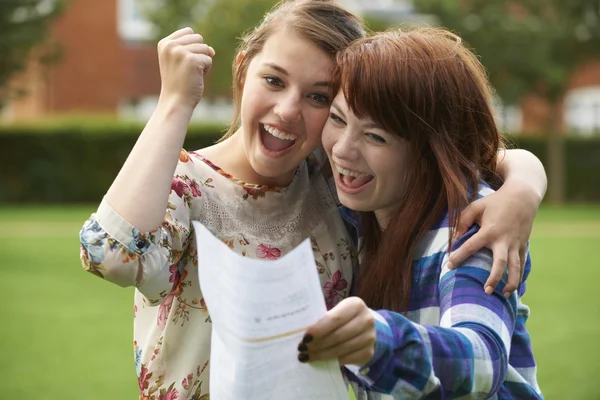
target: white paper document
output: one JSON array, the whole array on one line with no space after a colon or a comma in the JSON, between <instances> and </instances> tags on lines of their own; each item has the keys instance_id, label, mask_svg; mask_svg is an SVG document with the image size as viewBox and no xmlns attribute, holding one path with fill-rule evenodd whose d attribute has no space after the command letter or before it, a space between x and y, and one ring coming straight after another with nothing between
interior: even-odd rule
<instances>
[{"instance_id":1,"label":"white paper document","mask_svg":"<svg viewBox=\"0 0 600 400\"><path fill-rule=\"evenodd\" d=\"M210 365L210 400L282 400L307 399L348 400L348 394L337 359L325 362L299 363L297 347L308 327L318 321L327 311L312 250L308 239L288 254L277 260L269 261L246 258L234 252L200 223L193 221L198 253L211 256L198 258L199 279L201 288L212 322L212 339Z\"/></svg>"}]
</instances>

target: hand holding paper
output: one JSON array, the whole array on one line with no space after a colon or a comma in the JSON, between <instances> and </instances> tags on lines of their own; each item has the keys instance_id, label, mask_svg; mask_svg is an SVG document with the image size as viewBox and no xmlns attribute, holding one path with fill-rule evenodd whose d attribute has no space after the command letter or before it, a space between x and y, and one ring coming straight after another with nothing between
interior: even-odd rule
<instances>
[{"instance_id":1,"label":"hand holding paper","mask_svg":"<svg viewBox=\"0 0 600 400\"><path fill-rule=\"evenodd\" d=\"M300 363L297 358L297 346L307 328L318 321L327 312L311 247L307 240L283 257L274 261L264 261L244 257L232 251L201 224L193 221L199 254L211 254L212 258L198 259L200 286L213 323L211 352L210 391L212 400L264 399L349 399L337 360L322 361L308 364Z\"/></svg>"}]
</instances>

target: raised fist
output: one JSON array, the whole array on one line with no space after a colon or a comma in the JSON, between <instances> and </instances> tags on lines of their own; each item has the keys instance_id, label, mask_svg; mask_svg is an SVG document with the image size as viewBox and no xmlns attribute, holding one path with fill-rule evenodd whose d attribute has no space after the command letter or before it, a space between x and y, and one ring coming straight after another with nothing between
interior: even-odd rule
<instances>
[{"instance_id":1,"label":"raised fist","mask_svg":"<svg viewBox=\"0 0 600 400\"><path fill-rule=\"evenodd\" d=\"M158 52L161 80L161 97L166 97L195 108L202 97L204 89L204 78L212 66L212 58L215 53L213 48L204 43L203 37L195 32L190 28L185 28L175 32L159 41L158 46Z\"/></svg>"}]
</instances>

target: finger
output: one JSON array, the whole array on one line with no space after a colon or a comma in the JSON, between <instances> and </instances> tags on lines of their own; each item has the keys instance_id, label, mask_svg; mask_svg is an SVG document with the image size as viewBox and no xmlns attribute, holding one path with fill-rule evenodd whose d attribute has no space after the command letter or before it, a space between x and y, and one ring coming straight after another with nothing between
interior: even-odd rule
<instances>
[{"instance_id":1,"label":"finger","mask_svg":"<svg viewBox=\"0 0 600 400\"><path fill-rule=\"evenodd\" d=\"M179 45L185 46L191 44L200 43L204 43L204 40L201 34L187 34L176 39L172 41Z\"/></svg>"},{"instance_id":2,"label":"finger","mask_svg":"<svg viewBox=\"0 0 600 400\"><path fill-rule=\"evenodd\" d=\"M485 246L487 242L485 238L485 231L479 230L476 234L471 237L461 245L459 249L452 253L449 258L448 268L453 269L462 264L465 260Z\"/></svg>"},{"instance_id":3,"label":"finger","mask_svg":"<svg viewBox=\"0 0 600 400\"><path fill-rule=\"evenodd\" d=\"M509 297L517 288L520 280L521 272L521 263L519 257L519 253L516 251L509 251L508 256L508 281L503 290L504 296Z\"/></svg>"},{"instance_id":4,"label":"finger","mask_svg":"<svg viewBox=\"0 0 600 400\"><path fill-rule=\"evenodd\" d=\"M504 246L497 246L492 250L493 254L493 262L491 271L489 277L484 285L484 291L489 295L493 292L500 281L507 267L508 261L508 249Z\"/></svg>"},{"instance_id":5,"label":"finger","mask_svg":"<svg viewBox=\"0 0 600 400\"><path fill-rule=\"evenodd\" d=\"M174 40L179 38L185 35L193 34L194 32L192 28L188 27L177 30L168 36L167 35L167 39Z\"/></svg>"},{"instance_id":6,"label":"finger","mask_svg":"<svg viewBox=\"0 0 600 400\"><path fill-rule=\"evenodd\" d=\"M374 351L375 337L375 332L365 332L360 335L350 339L339 345L318 351L309 351L302 354L308 355L308 360L313 361L336 359L353 353L360 352L366 349L367 351L372 353Z\"/></svg>"},{"instance_id":7,"label":"finger","mask_svg":"<svg viewBox=\"0 0 600 400\"><path fill-rule=\"evenodd\" d=\"M344 325L356 315L364 304L362 300L356 297L350 297L343 300L332 309L326 313L324 317L308 329L302 342L310 342L313 338L316 340L324 337ZM306 340L309 336L311 340Z\"/></svg>"},{"instance_id":8,"label":"finger","mask_svg":"<svg viewBox=\"0 0 600 400\"><path fill-rule=\"evenodd\" d=\"M317 338L313 341L309 343L301 343L298 348L299 351L304 351L317 352L326 349L335 347L344 343L355 337L356 337L367 331L374 331L375 325L375 321L372 315L367 310L365 312L357 315L345 324L329 334L322 338Z\"/></svg>"},{"instance_id":9,"label":"finger","mask_svg":"<svg viewBox=\"0 0 600 400\"><path fill-rule=\"evenodd\" d=\"M525 270L525 266L527 259L527 247L520 248L519 255L521 263L521 266L520 283L521 281L522 283Z\"/></svg>"},{"instance_id":10,"label":"finger","mask_svg":"<svg viewBox=\"0 0 600 400\"><path fill-rule=\"evenodd\" d=\"M200 69L203 70L205 76L208 72L209 72L212 66L212 58L207 55L201 54L197 55L196 56L198 60L198 64Z\"/></svg>"},{"instance_id":11,"label":"finger","mask_svg":"<svg viewBox=\"0 0 600 400\"><path fill-rule=\"evenodd\" d=\"M214 54L214 50L209 46L205 44L199 43L192 43L194 44L189 44L185 46L185 49L192 53L197 54L204 54L210 56L208 57L212 57L211 52Z\"/></svg>"},{"instance_id":12,"label":"finger","mask_svg":"<svg viewBox=\"0 0 600 400\"><path fill-rule=\"evenodd\" d=\"M482 209L479 202L476 201L468 205L462 212L460 216L460 221L456 228L455 234L455 238L462 236L472 225L478 221L481 215Z\"/></svg>"},{"instance_id":13,"label":"finger","mask_svg":"<svg viewBox=\"0 0 600 400\"><path fill-rule=\"evenodd\" d=\"M338 358L340 365L353 365L364 366L370 362L374 355L374 350L375 344L371 347L363 347L363 348L351 353L342 355Z\"/></svg>"}]
</instances>

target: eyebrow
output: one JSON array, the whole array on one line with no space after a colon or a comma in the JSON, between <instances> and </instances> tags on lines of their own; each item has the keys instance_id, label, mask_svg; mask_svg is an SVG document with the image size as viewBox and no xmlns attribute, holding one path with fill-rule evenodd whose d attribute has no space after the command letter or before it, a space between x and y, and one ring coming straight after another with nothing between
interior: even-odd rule
<instances>
[{"instance_id":1,"label":"eyebrow","mask_svg":"<svg viewBox=\"0 0 600 400\"><path fill-rule=\"evenodd\" d=\"M369 128L378 129L385 131L385 129L379 124L375 122L371 121L367 123L362 127L369 129ZM334 104L333 102L331 107L335 109L340 115L341 117L346 118L340 107L335 103Z\"/></svg>"},{"instance_id":2,"label":"eyebrow","mask_svg":"<svg viewBox=\"0 0 600 400\"><path fill-rule=\"evenodd\" d=\"M341 109L336 103L332 103L332 108L336 108L334 109L339 113L341 117L346 118L344 113Z\"/></svg>"},{"instance_id":3,"label":"eyebrow","mask_svg":"<svg viewBox=\"0 0 600 400\"><path fill-rule=\"evenodd\" d=\"M365 128L372 128L376 129L385 130L381 125L375 122L370 122L364 125Z\"/></svg>"},{"instance_id":4,"label":"eyebrow","mask_svg":"<svg viewBox=\"0 0 600 400\"><path fill-rule=\"evenodd\" d=\"M268 62L264 62L263 65L270 68L275 70L285 75L286 76L290 76L289 72L282 67L274 63ZM329 87L331 86L331 82L327 81L320 81L313 83L313 86L325 87Z\"/></svg>"}]
</instances>

